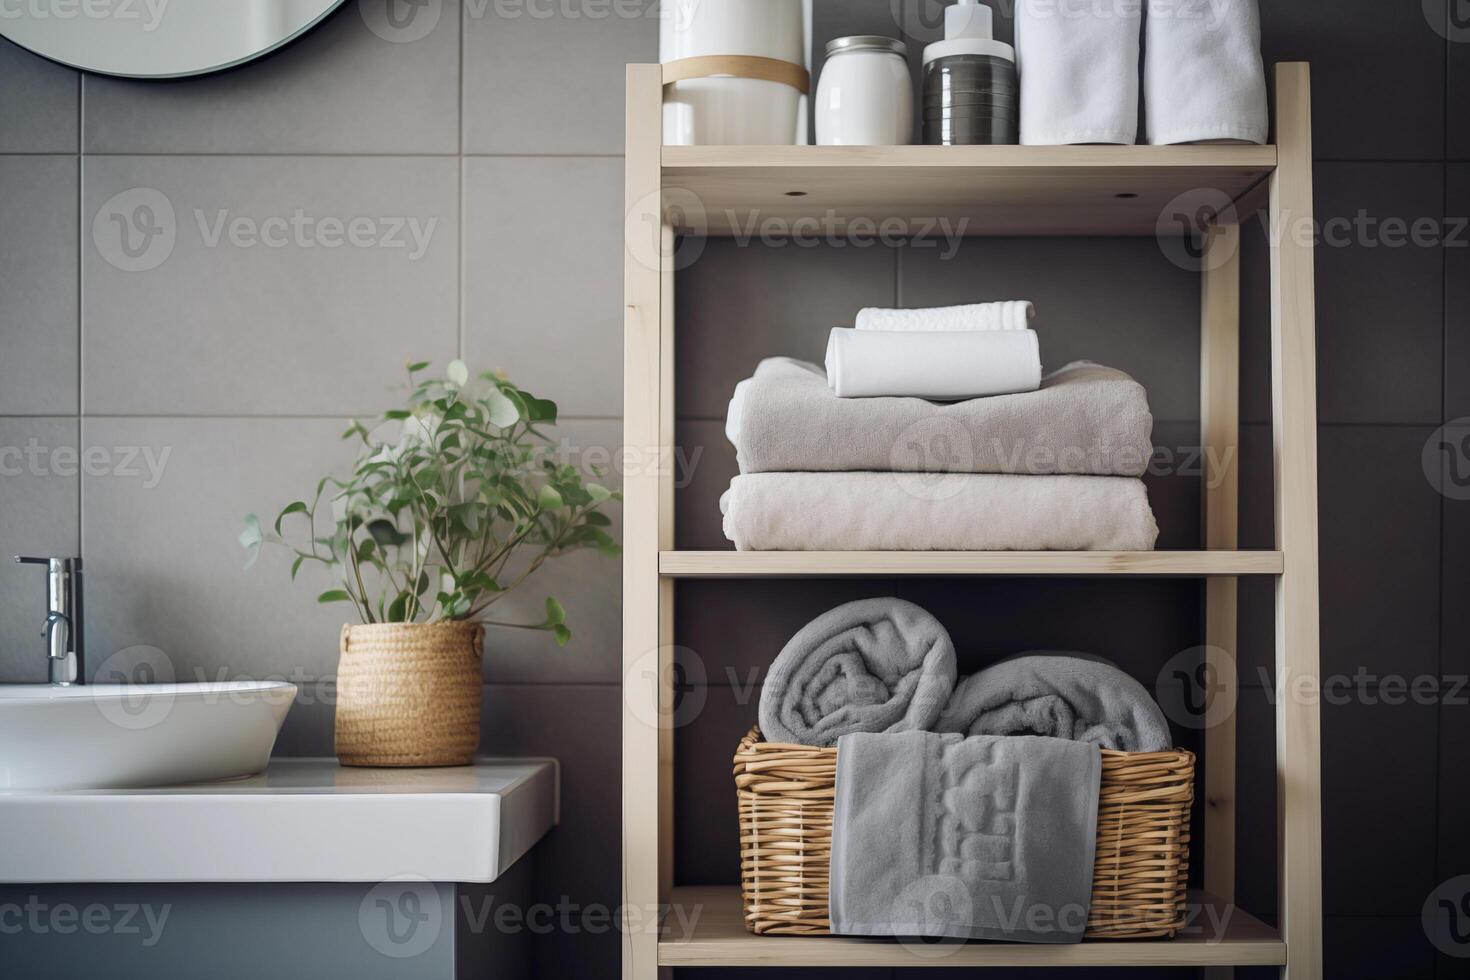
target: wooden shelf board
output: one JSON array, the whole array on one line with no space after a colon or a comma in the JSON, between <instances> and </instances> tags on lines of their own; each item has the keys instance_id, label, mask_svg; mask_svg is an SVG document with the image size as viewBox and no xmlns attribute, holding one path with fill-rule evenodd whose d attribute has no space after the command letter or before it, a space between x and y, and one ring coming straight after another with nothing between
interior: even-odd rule
<instances>
[{"instance_id":1,"label":"wooden shelf board","mask_svg":"<svg viewBox=\"0 0 1470 980\"><path fill-rule=\"evenodd\" d=\"M659 562L661 576L676 578L807 577L850 576L963 576L970 575L1071 577L1078 576L1125 575L1147 577L1196 577L1282 574L1284 558L1280 551L1220 551L1088 552L792 552L662 551Z\"/></svg>"},{"instance_id":2,"label":"wooden shelf board","mask_svg":"<svg viewBox=\"0 0 1470 980\"><path fill-rule=\"evenodd\" d=\"M1225 145L1217 146L984 146L964 147L664 146L661 177L671 219L679 230L719 236L750 236L755 240L838 235L857 241L861 233L875 242L882 222L900 218L908 235L932 239L941 248L951 235L1105 235L1152 236L1173 228L1194 227L1200 208L1245 199L1276 168L1275 146Z\"/></svg>"},{"instance_id":3,"label":"wooden shelf board","mask_svg":"<svg viewBox=\"0 0 1470 980\"><path fill-rule=\"evenodd\" d=\"M658 947L658 965L669 967L1117 967L1278 966L1286 963L1287 949L1275 930L1239 909L1195 891L1190 894L1191 909L1197 913L1183 935L1171 940L1089 941L1072 945L1033 945L998 943L972 943L912 948L895 940L815 936L781 937L751 935L744 927L738 887L732 886L675 888L672 900L678 914L670 914ZM1224 922L1223 935L1216 925Z\"/></svg>"}]
</instances>

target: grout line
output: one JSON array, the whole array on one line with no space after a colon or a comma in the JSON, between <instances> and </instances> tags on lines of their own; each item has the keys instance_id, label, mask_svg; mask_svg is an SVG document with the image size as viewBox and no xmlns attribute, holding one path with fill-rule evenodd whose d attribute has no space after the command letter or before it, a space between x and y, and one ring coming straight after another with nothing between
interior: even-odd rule
<instances>
[{"instance_id":1,"label":"grout line","mask_svg":"<svg viewBox=\"0 0 1470 980\"><path fill-rule=\"evenodd\" d=\"M445 159L468 158L518 159L623 159L623 153L465 153L457 151L427 152L364 151L358 152L335 151L271 152L225 152L156 150L152 151L97 151L93 156L131 158L161 157L215 159L284 158L342 158ZM57 155L41 151L16 151L3 154L19 156Z\"/></svg>"},{"instance_id":2,"label":"grout line","mask_svg":"<svg viewBox=\"0 0 1470 980\"><path fill-rule=\"evenodd\" d=\"M84 337L85 303L84 281L85 243L87 236L87 223L84 206L85 166L85 102L86 74L79 72L77 99L77 142L76 165L77 172L76 199L78 225L76 283L77 322L76 327L76 412L76 434L78 453L85 452L85 431L82 415L84 404ZM76 497L77 536L76 540L77 558L84 558L84 480L79 473L77 478ZM86 608L83 604L82 613L85 627Z\"/></svg>"},{"instance_id":3,"label":"grout line","mask_svg":"<svg viewBox=\"0 0 1470 980\"><path fill-rule=\"evenodd\" d=\"M355 418L368 419L380 413L292 414L253 415L246 414L174 413L115 413L101 412L71 413L41 412L33 413L9 412L0 414L0 419L59 419L162 420L193 421L198 420L245 420L278 421L308 420L349 421ZM595 416L561 415L557 424L569 422L622 422L621 416Z\"/></svg>"},{"instance_id":4,"label":"grout line","mask_svg":"<svg viewBox=\"0 0 1470 980\"><path fill-rule=\"evenodd\" d=\"M465 242L467 232L465 186L465 58L468 9L462 6L460 10L457 83L457 138L458 142L457 173L458 215L456 300L457 304L457 356L462 362L465 357L465 291L466 285Z\"/></svg>"}]
</instances>

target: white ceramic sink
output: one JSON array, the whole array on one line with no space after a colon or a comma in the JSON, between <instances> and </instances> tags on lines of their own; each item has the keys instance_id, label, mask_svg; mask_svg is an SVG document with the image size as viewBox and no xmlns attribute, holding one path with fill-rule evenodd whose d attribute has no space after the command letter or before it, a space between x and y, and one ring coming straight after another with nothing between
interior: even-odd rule
<instances>
[{"instance_id":1,"label":"white ceramic sink","mask_svg":"<svg viewBox=\"0 0 1470 980\"><path fill-rule=\"evenodd\" d=\"M265 770L276 737L298 689L287 682L238 681L205 683L74 686L24 685L0 686L0 790L100 789L158 786L246 776Z\"/></svg>"}]
</instances>

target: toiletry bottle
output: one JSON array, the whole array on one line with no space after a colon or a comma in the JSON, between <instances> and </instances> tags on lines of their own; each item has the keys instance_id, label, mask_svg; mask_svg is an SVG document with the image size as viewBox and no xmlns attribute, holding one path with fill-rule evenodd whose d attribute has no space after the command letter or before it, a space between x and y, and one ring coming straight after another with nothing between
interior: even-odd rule
<instances>
[{"instance_id":1,"label":"toiletry bottle","mask_svg":"<svg viewBox=\"0 0 1470 980\"><path fill-rule=\"evenodd\" d=\"M924 52L923 111L924 143L939 145L1011 144L1018 143L1019 94L1014 48L993 38L992 9L977 0L960 0L945 10L945 39L927 45Z\"/></svg>"}]
</instances>

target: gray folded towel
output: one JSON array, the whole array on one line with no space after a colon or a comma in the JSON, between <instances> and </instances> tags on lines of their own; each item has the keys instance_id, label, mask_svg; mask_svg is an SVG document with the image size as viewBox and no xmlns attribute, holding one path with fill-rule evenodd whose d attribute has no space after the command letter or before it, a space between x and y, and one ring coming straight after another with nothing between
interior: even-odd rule
<instances>
[{"instance_id":1,"label":"gray folded towel","mask_svg":"<svg viewBox=\"0 0 1470 980\"><path fill-rule=\"evenodd\" d=\"M816 618L792 637L772 664L762 689L759 707L760 730L768 741L831 747L841 736L856 732L895 732L931 728L953 691L956 678L956 655L948 632L930 613L914 604L895 598L873 598L844 604Z\"/></svg>"},{"instance_id":2,"label":"gray folded towel","mask_svg":"<svg viewBox=\"0 0 1470 980\"><path fill-rule=\"evenodd\" d=\"M1002 735L1035 734L1092 743L1102 748L1130 752L1165 751L1172 745L1168 724L1159 706L1139 682L1103 658L1077 654L1050 653L1024 655L1004 660L960 681L934 730L971 735Z\"/></svg>"},{"instance_id":3,"label":"gray folded towel","mask_svg":"<svg viewBox=\"0 0 1470 980\"><path fill-rule=\"evenodd\" d=\"M1086 362L1075 362L1045 376L1038 390L941 404L918 398L838 398L819 366L786 358L762 360L751 379L739 383L726 425L742 473L806 471L939 471L944 472L1142 476L1152 453L1152 420L1144 388L1122 371Z\"/></svg>"},{"instance_id":4,"label":"gray folded towel","mask_svg":"<svg viewBox=\"0 0 1470 980\"><path fill-rule=\"evenodd\" d=\"M1097 746L1040 737L998 738L909 732L885 735L851 734L838 742L829 903L832 933L845 935L945 937L1049 943L1079 942L1086 926L1092 885L1101 766Z\"/></svg>"}]
</instances>

